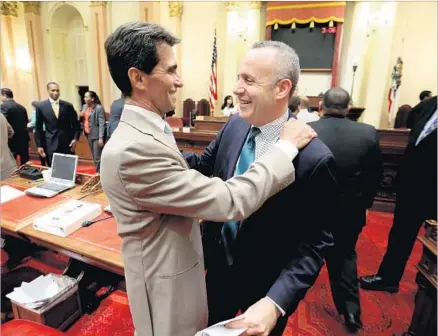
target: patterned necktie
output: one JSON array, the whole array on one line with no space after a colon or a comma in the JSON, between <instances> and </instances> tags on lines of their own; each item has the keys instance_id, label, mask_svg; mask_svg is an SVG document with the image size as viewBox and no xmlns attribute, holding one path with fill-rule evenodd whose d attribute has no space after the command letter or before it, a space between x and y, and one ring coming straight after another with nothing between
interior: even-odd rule
<instances>
[{"instance_id":1,"label":"patterned necktie","mask_svg":"<svg viewBox=\"0 0 438 336\"><path fill-rule=\"evenodd\" d=\"M438 123L438 112L436 111L435 111L430 120L431 121L427 123L425 127L420 134L415 145L418 146L420 142L435 130L437 129Z\"/></svg>"},{"instance_id":2,"label":"patterned necktie","mask_svg":"<svg viewBox=\"0 0 438 336\"><path fill-rule=\"evenodd\" d=\"M52 105L53 110L56 118L58 119L59 113L59 104L56 100L56 102L53 102Z\"/></svg>"},{"instance_id":3,"label":"patterned necktie","mask_svg":"<svg viewBox=\"0 0 438 336\"><path fill-rule=\"evenodd\" d=\"M241 152L236 171L236 175L241 175L245 173L248 169L251 164L255 161L255 138L260 132L260 128L253 127L250 132L244 145ZM240 221L231 221L229 222L225 222L222 228L222 236L226 252L228 265L232 265L233 263L232 252L234 248L234 244L236 239L239 227Z\"/></svg>"}]
</instances>

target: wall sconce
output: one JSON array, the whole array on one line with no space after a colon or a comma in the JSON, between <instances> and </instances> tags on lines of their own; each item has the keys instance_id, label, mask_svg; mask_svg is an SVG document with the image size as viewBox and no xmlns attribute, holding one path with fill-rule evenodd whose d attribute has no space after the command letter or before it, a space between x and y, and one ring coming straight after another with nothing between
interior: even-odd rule
<instances>
[{"instance_id":1,"label":"wall sconce","mask_svg":"<svg viewBox=\"0 0 438 336\"><path fill-rule=\"evenodd\" d=\"M354 105L353 100L354 85L355 81L355 76L358 66L358 62L356 61L354 61L352 67L353 72L352 83L350 94L350 104L353 105Z\"/></svg>"}]
</instances>

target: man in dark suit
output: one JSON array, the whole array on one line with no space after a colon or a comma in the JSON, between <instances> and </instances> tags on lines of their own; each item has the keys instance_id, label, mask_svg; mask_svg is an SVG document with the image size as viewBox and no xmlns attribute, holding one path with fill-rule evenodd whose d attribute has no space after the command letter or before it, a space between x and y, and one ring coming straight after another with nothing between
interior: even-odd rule
<instances>
[{"instance_id":1,"label":"man in dark suit","mask_svg":"<svg viewBox=\"0 0 438 336\"><path fill-rule=\"evenodd\" d=\"M352 333L362 327L357 275L357 256L355 248L359 236L366 221L366 209L371 207L380 181L382 170L382 163L377 132L373 126L360 123L347 119L350 99L348 92L340 88L331 88L325 94L322 101L322 119L308 124L317 132L319 139L323 141L333 153L336 161L335 176L339 186L341 194L337 226L333 231L335 245L333 250L327 256L327 264L334 303L340 314L344 315L346 326Z\"/></svg>"},{"instance_id":2,"label":"man in dark suit","mask_svg":"<svg viewBox=\"0 0 438 336\"><path fill-rule=\"evenodd\" d=\"M360 283L362 288L370 290L398 292L400 282L417 236L425 219L437 219L437 115L437 96L424 100L412 109L407 122L407 127L411 129L409 141L396 180L396 204L392 229L389 234L388 247L377 274L360 277Z\"/></svg>"},{"instance_id":3,"label":"man in dark suit","mask_svg":"<svg viewBox=\"0 0 438 336\"><path fill-rule=\"evenodd\" d=\"M281 335L286 325L288 316L292 314L318 276L327 251L332 246L333 238L328 225L333 224L331 213L338 194L337 185L333 177L334 159L329 149L318 139L314 139L301 151L293 162L295 169L295 182L270 199L254 214L240 222L208 223L204 224L203 239L206 267L207 294L209 310L209 324L234 317L239 309L244 313L244 319L230 324L230 328L248 327L248 335ZM239 72L239 77L234 93L237 97L240 105L239 115L233 115L201 156L184 154L190 166L206 175L227 180L246 171L251 162L269 151L279 138L281 125L292 116L288 108L288 101L297 84L300 70L298 57L293 49L281 42L265 41L255 44L244 59ZM316 207L314 202L309 202L314 196L325 201Z\"/></svg>"},{"instance_id":4,"label":"man in dark suit","mask_svg":"<svg viewBox=\"0 0 438 336\"><path fill-rule=\"evenodd\" d=\"M110 108L110 115L108 123L108 137L111 137L112 133L114 132L118 125L124 108L125 100L124 96L122 94L121 98L118 99L114 101L113 102Z\"/></svg>"},{"instance_id":5,"label":"man in dark suit","mask_svg":"<svg viewBox=\"0 0 438 336\"><path fill-rule=\"evenodd\" d=\"M68 102L59 99L60 91L58 84L53 82L47 84L49 99L41 102L36 107L35 137L39 155L46 158L50 167L51 165L53 153L74 154L76 144L80 136L80 125L77 114L72 104ZM43 130L43 123L45 126L45 133ZM44 144L47 151L45 154Z\"/></svg>"},{"instance_id":6,"label":"man in dark suit","mask_svg":"<svg viewBox=\"0 0 438 336\"><path fill-rule=\"evenodd\" d=\"M1 112L6 118L8 122L12 127L14 131L14 134L8 142L9 148L16 160L18 154L20 157L20 165L21 165L29 161L29 142L30 140L27 128L27 124L29 120L26 109L21 105L15 102L12 90L5 88L1 88Z\"/></svg>"}]
</instances>

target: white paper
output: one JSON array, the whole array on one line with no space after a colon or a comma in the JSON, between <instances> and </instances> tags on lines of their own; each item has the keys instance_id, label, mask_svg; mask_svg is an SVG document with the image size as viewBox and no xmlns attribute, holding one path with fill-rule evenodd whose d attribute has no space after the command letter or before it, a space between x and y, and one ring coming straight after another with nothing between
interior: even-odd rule
<instances>
[{"instance_id":1,"label":"white paper","mask_svg":"<svg viewBox=\"0 0 438 336\"><path fill-rule=\"evenodd\" d=\"M236 320L242 319L243 317L242 315L238 316L238 317L220 322L216 324L198 332L195 336L238 336L244 333L247 329L248 328L234 329L226 328L225 325L230 322Z\"/></svg>"},{"instance_id":2,"label":"white paper","mask_svg":"<svg viewBox=\"0 0 438 336\"><path fill-rule=\"evenodd\" d=\"M22 304L35 302L45 300L50 298L54 296L60 291L58 286L51 277L42 275L29 283L23 282L21 287L15 288L13 292L7 295L8 298L18 303Z\"/></svg>"},{"instance_id":3,"label":"white paper","mask_svg":"<svg viewBox=\"0 0 438 336\"><path fill-rule=\"evenodd\" d=\"M2 204L8 201L16 198L22 195L24 195L24 192L21 191L11 187L7 185L3 185L5 186L1 186L0 191L0 204Z\"/></svg>"}]
</instances>

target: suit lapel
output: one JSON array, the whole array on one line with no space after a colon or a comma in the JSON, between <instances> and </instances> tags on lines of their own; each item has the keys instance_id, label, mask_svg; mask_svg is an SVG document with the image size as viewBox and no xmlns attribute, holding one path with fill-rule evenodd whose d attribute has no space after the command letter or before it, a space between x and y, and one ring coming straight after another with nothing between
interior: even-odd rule
<instances>
[{"instance_id":1,"label":"suit lapel","mask_svg":"<svg viewBox=\"0 0 438 336\"><path fill-rule=\"evenodd\" d=\"M45 115L46 119L49 123L55 122L56 123L57 121L52 105L49 99L45 101L46 108L42 110Z\"/></svg>"},{"instance_id":2,"label":"suit lapel","mask_svg":"<svg viewBox=\"0 0 438 336\"><path fill-rule=\"evenodd\" d=\"M222 135L223 139L227 139L231 143L226 146L230 149L228 163L225 176L227 180L234 176L236 166L242 149L246 139L251 127L247 122L239 117L236 117L236 121L233 126L228 128L226 132Z\"/></svg>"},{"instance_id":3,"label":"suit lapel","mask_svg":"<svg viewBox=\"0 0 438 336\"><path fill-rule=\"evenodd\" d=\"M59 108L58 119L61 119L63 116L63 114L65 111L64 101L60 100L59 101Z\"/></svg>"}]
</instances>

